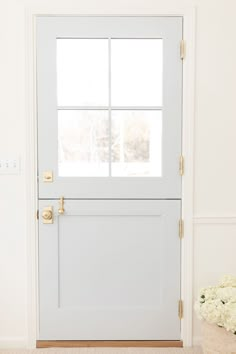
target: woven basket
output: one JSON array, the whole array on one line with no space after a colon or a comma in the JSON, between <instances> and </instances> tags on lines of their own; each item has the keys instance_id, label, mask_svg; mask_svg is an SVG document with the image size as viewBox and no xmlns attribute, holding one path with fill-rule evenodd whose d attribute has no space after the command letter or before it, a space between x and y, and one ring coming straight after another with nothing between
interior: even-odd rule
<instances>
[{"instance_id":1,"label":"woven basket","mask_svg":"<svg viewBox=\"0 0 236 354\"><path fill-rule=\"evenodd\" d=\"M236 335L235 335L231 332L226 331L224 328L221 328L216 325L207 323L208 322L204 321L202 323L202 347L204 354L236 354Z\"/></svg>"}]
</instances>

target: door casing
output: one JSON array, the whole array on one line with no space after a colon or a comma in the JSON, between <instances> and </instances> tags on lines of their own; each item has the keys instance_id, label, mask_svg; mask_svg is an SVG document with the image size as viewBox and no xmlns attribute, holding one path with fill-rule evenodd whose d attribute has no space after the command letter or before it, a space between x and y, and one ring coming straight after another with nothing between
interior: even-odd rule
<instances>
[{"instance_id":1,"label":"door casing","mask_svg":"<svg viewBox=\"0 0 236 354\"><path fill-rule=\"evenodd\" d=\"M182 282L181 287L184 304L184 316L181 327L181 338L186 346L192 346L192 296L193 274L193 176L194 150L194 81L195 77L194 73L195 67L195 7L160 9L154 7L151 15L149 10L136 12L131 6L130 8L118 13L103 13L102 15L113 16L183 16L184 20L184 26L183 31L187 49L187 54L183 62L183 118L182 141L182 149L185 162L185 170L183 178L182 203L182 217L184 220L184 237L182 241ZM38 260L37 255L38 249L37 236L38 238L37 223L37 202L38 198L37 191L37 120L36 83L36 41L35 22L37 16L43 15L54 16L59 15L68 16L72 15L81 16L85 16L101 15L100 10L91 14L81 8L66 8L59 10L55 7L43 6L45 7L28 7L25 12L26 42L25 48L26 62L25 80L26 84L26 121L27 125L26 138L26 149L27 153L26 160L27 209L26 211L27 223L27 274L28 282L27 286L28 306L28 333L27 346L35 349L38 326L38 301L37 296L38 278L37 274L38 268Z\"/></svg>"}]
</instances>

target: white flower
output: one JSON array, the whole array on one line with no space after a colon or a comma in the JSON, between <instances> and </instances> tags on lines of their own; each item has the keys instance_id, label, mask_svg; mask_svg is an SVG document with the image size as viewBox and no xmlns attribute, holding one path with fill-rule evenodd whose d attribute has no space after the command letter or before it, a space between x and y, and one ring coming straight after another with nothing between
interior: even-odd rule
<instances>
[{"instance_id":1,"label":"white flower","mask_svg":"<svg viewBox=\"0 0 236 354\"><path fill-rule=\"evenodd\" d=\"M231 331L234 333L236 332L236 303L230 302L228 303L227 303L225 307L226 309L225 317L224 326L226 329L226 330Z\"/></svg>"},{"instance_id":2,"label":"white flower","mask_svg":"<svg viewBox=\"0 0 236 354\"><path fill-rule=\"evenodd\" d=\"M216 291L216 297L222 300L223 302L236 301L236 287L226 287L222 288L218 288Z\"/></svg>"},{"instance_id":3,"label":"white flower","mask_svg":"<svg viewBox=\"0 0 236 354\"><path fill-rule=\"evenodd\" d=\"M225 276L220 283L218 287L210 287L201 289L198 300L196 302L194 307L200 319L203 319L210 323L213 323L225 328L227 330L232 332L236 334L236 277L230 276Z\"/></svg>"},{"instance_id":4,"label":"white flower","mask_svg":"<svg viewBox=\"0 0 236 354\"><path fill-rule=\"evenodd\" d=\"M222 287L236 287L236 277L231 275L226 275L226 277L225 275L221 281L220 280L219 286Z\"/></svg>"}]
</instances>

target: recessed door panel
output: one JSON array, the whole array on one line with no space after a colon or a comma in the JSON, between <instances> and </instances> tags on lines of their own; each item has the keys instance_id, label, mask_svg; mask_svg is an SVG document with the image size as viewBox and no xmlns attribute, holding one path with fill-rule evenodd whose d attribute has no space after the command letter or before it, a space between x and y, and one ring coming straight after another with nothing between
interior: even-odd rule
<instances>
[{"instance_id":1,"label":"recessed door panel","mask_svg":"<svg viewBox=\"0 0 236 354\"><path fill-rule=\"evenodd\" d=\"M64 206L65 211L63 215L58 215L58 201L52 200L40 201L40 215L47 206L52 206L54 214L53 224L43 224L41 216L39 222L39 251L41 256L39 263L40 293L40 339L56 339L61 338L71 340L157 340L180 339L180 325L177 306L180 294L180 241L178 235L178 222L180 211L180 201L76 201L66 200Z\"/></svg>"}]
</instances>

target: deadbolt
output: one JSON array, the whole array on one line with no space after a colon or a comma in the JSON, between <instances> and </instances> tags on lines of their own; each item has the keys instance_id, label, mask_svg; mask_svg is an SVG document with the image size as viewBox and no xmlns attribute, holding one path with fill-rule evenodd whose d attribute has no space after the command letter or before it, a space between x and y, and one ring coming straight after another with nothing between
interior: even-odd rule
<instances>
[{"instance_id":1,"label":"deadbolt","mask_svg":"<svg viewBox=\"0 0 236 354\"><path fill-rule=\"evenodd\" d=\"M44 171L43 174L43 182L53 182L53 172L51 171Z\"/></svg>"},{"instance_id":2,"label":"deadbolt","mask_svg":"<svg viewBox=\"0 0 236 354\"><path fill-rule=\"evenodd\" d=\"M46 211L43 211L43 215L42 213L43 219L47 220L51 220L52 218L52 211L48 210L44 210Z\"/></svg>"},{"instance_id":3,"label":"deadbolt","mask_svg":"<svg viewBox=\"0 0 236 354\"><path fill-rule=\"evenodd\" d=\"M50 205L50 207L45 207L43 210L42 215L43 223L46 224L52 224L53 222L53 209Z\"/></svg>"}]
</instances>

